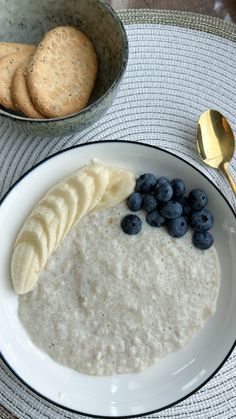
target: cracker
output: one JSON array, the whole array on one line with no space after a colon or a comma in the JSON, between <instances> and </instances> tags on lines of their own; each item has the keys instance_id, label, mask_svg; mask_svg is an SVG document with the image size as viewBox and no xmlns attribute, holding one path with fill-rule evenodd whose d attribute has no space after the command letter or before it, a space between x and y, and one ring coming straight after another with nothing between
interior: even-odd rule
<instances>
[{"instance_id":1,"label":"cracker","mask_svg":"<svg viewBox=\"0 0 236 419\"><path fill-rule=\"evenodd\" d=\"M46 118L36 109L31 100L29 93L25 76L25 71L27 63L24 63L17 68L14 74L11 85L11 94L13 102L17 109L18 109L27 116L31 118L40 119Z\"/></svg>"},{"instance_id":2,"label":"cracker","mask_svg":"<svg viewBox=\"0 0 236 419\"><path fill-rule=\"evenodd\" d=\"M26 44L17 43L13 42L0 42L0 58L6 55L14 53L23 52L27 51L32 50L32 45Z\"/></svg>"},{"instance_id":3,"label":"cracker","mask_svg":"<svg viewBox=\"0 0 236 419\"><path fill-rule=\"evenodd\" d=\"M11 95L11 84L13 76L18 66L25 62L29 60L30 55L34 52L35 48L33 45L28 51L21 52L7 55L1 58L0 59L0 104L7 108L13 110L17 110L12 100Z\"/></svg>"},{"instance_id":4,"label":"cracker","mask_svg":"<svg viewBox=\"0 0 236 419\"><path fill-rule=\"evenodd\" d=\"M43 114L49 117L60 117L68 115L81 110L87 105L90 96L93 89L97 73L98 64L95 50L90 40L80 31L72 27L58 27L46 33L27 67L26 73L27 83L32 101L37 109Z\"/></svg>"}]
</instances>

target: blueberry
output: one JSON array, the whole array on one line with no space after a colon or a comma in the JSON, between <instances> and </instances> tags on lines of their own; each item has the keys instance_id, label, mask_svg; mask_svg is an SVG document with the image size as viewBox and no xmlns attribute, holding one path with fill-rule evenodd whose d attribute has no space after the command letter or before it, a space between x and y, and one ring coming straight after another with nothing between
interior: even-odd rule
<instances>
[{"instance_id":1,"label":"blueberry","mask_svg":"<svg viewBox=\"0 0 236 419\"><path fill-rule=\"evenodd\" d=\"M205 250L209 248L213 245L214 239L211 233L207 232L194 232L193 237L193 242L194 246L200 249Z\"/></svg>"},{"instance_id":2,"label":"blueberry","mask_svg":"<svg viewBox=\"0 0 236 419\"><path fill-rule=\"evenodd\" d=\"M135 190L138 192L145 194L151 192L155 187L157 182L157 178L152 174L148 173L144 173L146 174L143 174L137 179L136 184Z\"/></svg>"},{"instance_id":3,"label":"blueberry","mask_svg":"<svg viewBox=\"0 0 236 419\"><path fill-rule=\"evenodd\" d=\"M160 209L160 214L164 217L170 219L174 219L182 215L182 207L180 203L176 201L170 201L166 203L162 205L162 206Z\"/></svg>"},{"instance_id":4,"label":"blueberry","mask_svg":"<svg viewBox=\"0 0 236 419\"><path fill-rule=\"evenodd\" d=\"M188 225L189 225L189 216L187 215L182 214L182 215L185 219Z\"/></svg>"},{"instance_id":5,"label":"blueberry","mask_svg":"<svg viewBox=\"0 0 236 419\"><path fill-rule=\"evenodd\" d=\"M184 216L180 216L174 219L168 220L167 225L167 229L169 234L173 237L181 237L186 234L186 233L188 229L188 225Z\"/></svg>"},{"instance_id":6,"label":"blueberry","mask_svg":"<svg viewBox=\"0 0 236 419\"><path fill-rule=\"evenodd\" d=\"M183 215L184 215L188 216L191 212L192 210L191 208L187 197L183 197L178 200L178 201L181 205L183 210Z\"/></svg>"},{"instance_id":7,"label":"blueberry","mask_svg":"<svg viewBox=\"0 0 236 419\"><path fill-rule=\"evenodd\" d=\"M121 227L125 234L133 235L139 233L142 227L142 222L140 218L137 215L129 214L122 219L121 223Z\"/></svg>"},{"instance_id":8,"label":"blueberry","mask_svg":"<svg viewBox=\"0 0 236 419\"><path fill-rule=\"evenodd\" d=\"M183 180L179 178L176 178L171 181L171 185L173 189L173 198L177 200L184 196L185 192L186 189L185 184Z\"/></svg>"},{"instance_id":9,"label":"blueberry","mask_svg":"<svg viewBox=\"0 0 236 419\"><path fill-rule=\"evenodd\" d=\"M155 190L158 201L163 202L168 202L172 197L173 193L173 189L169 182L165 182L167 183L158 183Z\"/></svg>"},{"instance_id":10,"label":"blueberry","mask_svg":"<svg viewBox=\"0 0 236 419\"><path fill-rule=\"evenodd\" d=\"M142 206L143 197L141 193L137 192L133 192L129 197L127 201L127 204L130 210L135 212L140 210Z\"/></svg>"},{"instance_id":11,"label":"blueberry","mask_svg":"<svg viewBox=\"0 0 236 419\"><path fill-rule=\"evenodd\" d=\"M166 220L156 209L155 211L151 212L146 215L146 219L147 223L153 227L160 227L164 225Z\"/></svg>"},{"instance_id":12,"label":"blueberry","mask_svg":"<svg viewBox=\"0 0 236 419\"><path fill-rule=\"evenodd\" d=\"M157 186L161 186L159 185L164 184L169 183L169 179L163 176L159 178L158 178L157 182Z\"/></svg>"},{"instance_id":13,"label":"blueberry","mask_svg":"<svg viewBox=\"0 0 236 419\"><path fill-rule=\"evenodd\" d=\"M157 207L157 199L154 194L147 194L149 195L145 195L142 202L142 208L148 212L150 212L154 211Z\"/></svg>"},{"instance_id":14,"label":"blueberry","mask_svg":"<svg viewBox=\"0 0 236 419\"><path fill-rule=\"evenodd\" d=\"M190 224L194 231L203 232L205 232L212 228L212 227L214 223L214 219L213 215L208 209L204 208L202 210L194 211L191 213L190 218Z\"/></svg>"},{"instance_id":15,"label":"blueberry","mask_svg":"<svg viewBox=\"0 0 236 419\"><path fill-rule=\"evenodd\" d=\"M193 189L190 193L188 198L190 206L195 210L199 210L203 208L207 205L208 201L208 199L207 195L203 190L199 189Z\"/></svg>"}]
</instances>

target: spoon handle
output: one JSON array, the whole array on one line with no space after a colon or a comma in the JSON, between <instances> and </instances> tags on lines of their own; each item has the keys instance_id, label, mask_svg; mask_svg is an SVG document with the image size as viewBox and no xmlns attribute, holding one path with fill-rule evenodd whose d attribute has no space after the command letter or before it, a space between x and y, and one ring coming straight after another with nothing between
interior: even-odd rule
<instances>
[{"instance_id":1,"label":"spoon handle","mask_svg":"<svg viewBox=\"0 0 236 419\"><path fill-rule=\"evenodd\" d=\"M228 170L228 163L224 163L221 167L221 170L224 175L228 181L233 192L236 197L236 185L233 179Z\"/></svg>"}]
</instances>

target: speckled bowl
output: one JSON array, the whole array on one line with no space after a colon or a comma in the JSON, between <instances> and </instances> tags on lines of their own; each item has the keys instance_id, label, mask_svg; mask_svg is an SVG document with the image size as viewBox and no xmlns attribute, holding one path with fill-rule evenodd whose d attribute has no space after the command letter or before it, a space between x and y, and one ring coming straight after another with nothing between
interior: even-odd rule
<instances>
[{"instance_id":1,"label":"speckled bowl","mask_svg":"<svg viewBox=\"0 0 236 419\"><path fill-rule=\"evenodd\" d=\"M97 0L42 0L38 1L26 0L0 0L0 41L11 41L37 44L45 32L59 25L71 25L80 28L92 41L96 49L99 61L99 70L96 84L88 105L84 110L62 118L46 119L42 120L30 119L0 107L0 123L10 124L22 131L40 136L59 136L82 130L91 125L101 117L111 105L117 93L119 85L126 68L128 57L128 43L125 30L120 20L113 10L105 1Z\"/></svg>"}]
</instances>

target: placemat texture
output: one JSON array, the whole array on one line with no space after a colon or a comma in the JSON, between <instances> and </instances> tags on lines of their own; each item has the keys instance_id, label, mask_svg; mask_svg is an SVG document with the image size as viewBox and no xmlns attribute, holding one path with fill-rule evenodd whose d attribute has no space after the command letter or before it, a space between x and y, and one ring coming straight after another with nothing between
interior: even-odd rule
<instances>
[{"instance_id":1,"label":"placemat texture","mask_svg":"<svg viewBox=\"0 0 236 419\"><path fill-rule=\"evenodd\" d=\"M18 133L4 125L0 127L0 195L2 196L17 179L36 163L57 151L79 143L94 141L113 140L131 140L158 145L179 155L196 166L210 178L225 195L235 210L236 202L227 183L221 174L205 167L198 159L195 144L195 132L197 120L202 112L209 108L220 110L229 120L235 133L236 126L236 30L234 25L224 23L217 19L204 16L182 13L147 11L121 11L120 15L126 25L130 49L128 68L119 93L112 107L100 121L82 133L62 138L42 139ZM191 397L174 407L149 417L167 418L226 419L236 418L236 352L235 350L223 367L207 385ZM29 418L37 419L50 418L79 418L79 415L70 413L58 408L36 395L19 381L1 360L0 367L0 402L20 419ZM235 156L231 166L231 173L236 179L236 161ZM6 417L4 412L0 410L0 418Z\"/></svg>"}]
</instances>

